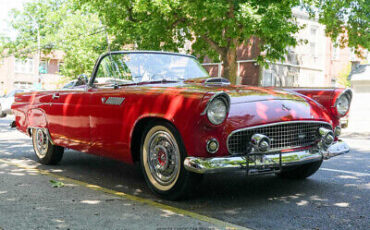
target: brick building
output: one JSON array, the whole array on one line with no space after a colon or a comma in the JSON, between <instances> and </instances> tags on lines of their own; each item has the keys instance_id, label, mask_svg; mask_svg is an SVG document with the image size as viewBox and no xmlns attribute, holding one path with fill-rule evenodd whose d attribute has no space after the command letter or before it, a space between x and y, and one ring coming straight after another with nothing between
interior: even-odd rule
<instances>
[{"instance_id":1,"label":"brick building","mask_svg":"<svg viewBox=\"0 0 370 230\"><path fill-rule=\"evenodd\" d=\"M32 89L33 85L40 80L44 89L52 89L56 88L58 84L61 79L61 75L59 73L59 67L63 64L62 60L62 56L63 56L61 52L55 51L48 55L42 55L40 62L38 62L38 58L37 54L31 55L25 59L20 59L13 56L6 57L0 60L0 95L1 95L14 89Z\"/></svg>"},{"instance_id":2,"label":"brick building","mask_svg":"<svg viewBox=\"0 0 370 230\"><path fill-rule=\"evenodd\" d=\"M330 38L325 36L325 27L316 20L312 19L305 13L299 10L292 10L295 16L299 25L305 25L304 29L300 30L296 35L297 39L302 39L307 41L307 43L303 43L289 49L284 61L270 63L268 68L260 67L255 61L260 52L258 48L258 39L254 38L250 39L249 44L240 46L237 51L237 61L238 65L237 78L237 83L242 84L266 86L289 87L327 87L334 86L339 75L345 71L347 67L360 62L360 61L349 48L342 49L334 46ZM222 63L212 63L209 59L205 59L205 63L202 64L209 72L211 76L222 76Z\"/></svg>"}]
</instances>

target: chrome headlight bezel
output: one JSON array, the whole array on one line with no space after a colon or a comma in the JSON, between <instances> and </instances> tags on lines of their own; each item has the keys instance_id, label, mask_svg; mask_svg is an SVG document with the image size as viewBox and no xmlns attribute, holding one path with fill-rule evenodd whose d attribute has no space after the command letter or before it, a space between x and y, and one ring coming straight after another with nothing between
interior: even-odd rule
<instances>
[{"instance_id":1,"label":"chrome headlight bezel","mask_svg":"<svg viewBox=\"0 0 370 230\"><path fill-rule=\"evenodd\" d=\"M342 117L346 115L349 111L351 103L352 95L352 91L349 89L347 89L337 97L337 98L334 105L335 110L338 117ZM345 106L344 108L340 108L344 106L342 105L345 104Z\"/></svg>"},{"instance_id":2,"label":"chrome headlight bezel","mask_svg":"<svg viewBox=\"0 0 370 230\"><path fill-rule=\"evenodd\" d=\"M228 115L229 111L230 103L230 99L228 95L224 92L223 92L215 94L210 100L209 100L205 109L202 115L206 115L209 122L213 125L217 126L223 124L226 119Z\"/></svg>"}]
</instances>

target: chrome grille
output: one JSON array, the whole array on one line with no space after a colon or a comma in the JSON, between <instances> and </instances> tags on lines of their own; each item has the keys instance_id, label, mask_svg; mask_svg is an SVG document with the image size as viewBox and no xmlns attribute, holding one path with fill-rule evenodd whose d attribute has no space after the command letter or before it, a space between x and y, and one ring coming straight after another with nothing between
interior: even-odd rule
<instances>
[{"instance_id":1,"label":"chrome grille","mask_svg":"<svg viewBox=\"0 0 370 230\"><path fill-rule=\"evenodd\" d=\"M231 133L228 138L227 143L228 149L231 154L239 154L246 153L247 149L249 149L250 141L253 134L257 133L265 135L271 139L271 150L268 152L276 152L280 151L284 149L292 149L302 147L312 146L319 141L320 137L317 130L321 127L332 129L331 125L327 123L321 122L281 122L283 123L278 123L260 126L237 130Z\"/></svg>"}]
</instances>

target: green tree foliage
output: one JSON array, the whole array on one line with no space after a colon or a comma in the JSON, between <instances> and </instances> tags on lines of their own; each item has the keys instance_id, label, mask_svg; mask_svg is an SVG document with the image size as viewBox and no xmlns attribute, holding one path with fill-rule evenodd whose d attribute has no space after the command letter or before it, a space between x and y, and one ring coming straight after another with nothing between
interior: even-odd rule
<instances>
[{"instance_id":1,"label":"green tree foliage","mask_svg":"<svg viewBox=\"0 0 370 230\"><path fill-rule=\"evenodd\" d=\"M358 50L362 47L369 49L369 5L367 0L273 0L243 0L116 0L74 0L80 5L88 5L94 8L115 37L115 44L135 44L140 49L172 50L176 51L183 46L186 40L193 42L191 52L201 57L208 56L217 61L222 61L224 65L224 76L235 82L236 76L236 48L242 44L246 44L253 35L260 40L258 44L261 54L257 59L261 64L265 60L275 61L284 59L288 47L296 46L298 42L294 34L300 29L292 13L293 7L301 7L306 9L310 12L312 17L318 18L321 23L327 25L327 32L334 40L346 30L346 39L341 39L342 45L347 45Z\"/></svg>"},{"instance_id":2,"label":"green tree foliage","mask_svg":"<svg viewBox=\"0 0 370 230\"><path fill-rule=\"evenodd\" d=\"M25 3L23 11L16 10L12 10L10 14L10 24L12 28L17 34L15 39L3 37L0 44L0 51L3 56L12 55L23 58L31 55L37 52L39 47L38 38L40 39L40 46L42 53L47 54L54 50L59 50L64 52L63 64L61 70L62 74L68 77L73 78L83 73L87 74L91 73L95 61L100 54L106 50L106 34L105 30L96 14L90 12L86 9L75 9L72 2L68 0L37 0L37 1Z\"/></svg>"},{"instance_id":3,"label":"green tree foliage","mask_svg":"<svg viewBox=\"0 0 370 230\"><path fill-rule=\"evenodd\" d=\"M254 35L261 40L261 49L264 53L264 58L275 60L282 58L287 52L286 47L296 45L297 41L293 36L299 29L292 14L291 8L297 5L299 1L272 1L210 0L150 0L146 1L126 0L98 0L92 1L78 0L79 3L86 4L94 7L116 38L114 43L123 44L131 43L136 44L139 49L149 49L178 51L179 48L183 47L186 40L193 42L191 52L201 57L208 56L216 60L224 61L224 75L234 83L236 78L236 51L238 46L247 41Z\"/></svg>"},{"instance_id":4,"label":"green tree foliage","mask_svg":"<svg viewBox=\"0 0 370 230\"><path fill-rule=\"evenodd\" d=\"M191 42L190 52L200 57L208 56L215 61L222 61L224 65L224 76L235 82L237 65L236 60L237 56L236 51L241 44L247 44L251 37L259 38L257 44L261 53L257 59L261 65L266 60L275 61L284 59L288 47L296 46L299 42L294 35L300 29L291 10L298 7L306 9L310 15L326 26L326 32L331 38L342 46L347 45L360 53L360 49L369 49L369 7L368 0L216 0L53 0L38 0L26 4L24 12L13 11L11 24L18 33L17 39L4 46L9 52L28 53L37 47L37 24L40 33L43 52L47 52L51 49L60 49L66 53L65 60L64 73L70 76L91 71L93 63L97 56L106 49L105 33L100 31L103 25L110 36L112 49L122 49L124 45L130 44L140 49L177 51L184 47L185 42Z\"/></svg>"},{"instance_id":5,"label":"green tree foliage","mask_svg":"<svg viewBox=\"0 0 370 230\"><path fill-rule=\"evenodd\" d=\"M364 49L370 50L370 0L309 0L308 3L310 4L307 8L311 14L316 16L319 18L319 22L326 25L326 34L331 37L336 44L342 47L347 46L353 48L356 53L361 57Z\"/></svg>"},{"instance_id":6,"label":"green tree foliage","mask_svg":"<svg viewBox=\"0 0 370 230\"><path fill-rule=\"evenodd\" d=\"M341 85L343 87L349 87L351 86L351 82L348 79L349 74L350 76L351 70L351 64L348 64L342 68L340 72L336 77L337 83Z\"/></svg>"}]
</instances>

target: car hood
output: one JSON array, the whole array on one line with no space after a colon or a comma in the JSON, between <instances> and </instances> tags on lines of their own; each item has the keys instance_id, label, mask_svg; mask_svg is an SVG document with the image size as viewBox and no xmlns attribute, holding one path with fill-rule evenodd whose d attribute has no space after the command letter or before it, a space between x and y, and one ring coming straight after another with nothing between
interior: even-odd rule
<instances>
[{"instance_id":1,"label":"car hood","mask_svg":"<svg viewBox=\"0 0 370 230\"><path fill-rule=\"evenodd\" d=\"M180 83L159 84L143 85L140 87L151 90L160 90L162 93L164 87L168 93L173 93L177 92L190 93L203 94L207 97L210 97L217 93L221 92L225 92L229 95L231 100L231 104L245 103L261 101L284 100L306 101L304 98L295 93L271 88L257 87L250 86L232 85L207 85L194 82L189 82L185 81Z\"/></svg>"},{"instance_id":2,"label":"car hood","mask_svg":"<svg viewBox=\"0 0 370 230\"><path fill-rule=\"evenodd\" d=\"M215 94L221 92L227 93L230 97L231 104L228 119L228 125L231 130L237 128L276 122L296 120L319 120L329 122L330 118L324 107L314 101L295 93L277 89L260 87L227 85L209 86L202 84L191 82L178 83L145 85L141 86L150 91L158 91L158 93L165 93L173 95L180 94L184 96L196 96L203 97L203 103L205 103Z\"/></svg>"},{"instance_id":3,"label":"car hood","mask_svg":"<svg viewBox=\"0 0 370 230\"><path fill-rule=\"evenodd\" d=\"M230 86L223 86L225 87L214 88L217 90L212 90L212 92L216 91L217 92L221 91L225 92L229 95L231 100L231 104L246 103L256 102L261 101L286 100L305 101L305 99L298 95L293 93L275 89L269 88L258 87Z\"/></svg>"}]
</instances>

